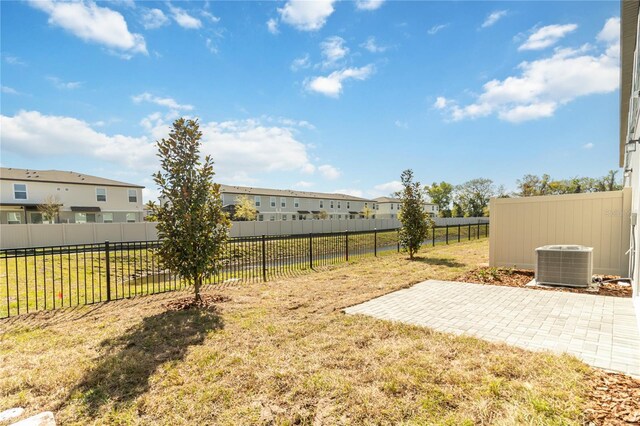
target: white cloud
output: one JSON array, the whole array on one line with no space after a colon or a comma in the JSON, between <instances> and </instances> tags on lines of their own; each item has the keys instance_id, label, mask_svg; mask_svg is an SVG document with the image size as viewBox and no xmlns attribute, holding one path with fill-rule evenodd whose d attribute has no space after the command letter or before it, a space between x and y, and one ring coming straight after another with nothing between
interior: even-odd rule
<instances>
[{"instance_id":1,"label":"white cloud","mask_svg":"<svg viewBox=\"0 0 640 426\"><path fill-rule=\"evenodd\" d=\"M356 8L359 10L366 10L368 11L375 10L381 7L384 2L384 0L356 0Z\"/></svg>"},{"instance_id":2,"label":"white cloud","mask_svg":"<svg viewBox=\"0 0 640 426\"><path fill-rule=\"evenodd\" d=\"M620 18L616 17L612 17L607 20L603 28L597 36L597 40L602 42L614 44L619 42L620 32Z\"/></svg>"},{"instance_id":3,"label":"white cloud","mask_svg":"<svg viewBox=\"0 0 640 426\"><path fill-rule=\"evenodd\" d=\"M202 27L202 23L199 19L192 16L189 13L182 9L169 4L169 8L171 12L173 18L178 25L186 29L198 29Z\"/></svg>"},{"instance_id":4,"label":"white cloud","mask_svg":"<svg viewBox=\"0 0 640 426\"><path fill-rule=\"evenodd\" d=\"M582 148L586 150L590 150L595 146L594 144L590 142L591 143L587 143L582 146Z\"/></svg>"},{"instance_id":5,"label":"white cloud","mask_svg":"<svg viewBox=\"0 0 640 426\"><path fill-rule=\"evenodd\" d=\"M170 19L164 14L162 10L155 8L151 9L147 9L142 12L141 18L144 29L156 29L168 24Z\"/></svg>"},{"instance_id":6,"label":"white cloud","mask_svg":"<svg viewBox=\"0 0 640 426\"><path fill-rule=\"evenodd\" d=\"M320 44L321 53L324 59L323 63L323 67L327 68L336 66L337 62L341 59L345 57L349 52L349 48L345 46L345 40L338 36L332 36L327 38L322 42Z\"/></svg>"},{"instance_id":7,"label":"white cloud","mask_svg":"<svg viewBox=\"0 0 640 426\"><path fill-rule=\"evenodd\" d=\"M60 90L71 90L76 89L81 87L83 83L81 82L75 81L69 82L65 82L58 78L53 76L47 76L46 79L51 82L54 86L55 87Z\"/></svg>"},{"instance_id":8,"label":"white cloud","mask_svg":"<svg viewBox=\"0 0 640 426\"><path fill-rule=\"evenodd\" d=\"M575 24L566 24L564 25L551 25L545 26L537 30L532 34L528 38L517 50L540 50L556 44L558 41L569 33L575 31L579 27Z\"/></svg>"},{"instance_id":9,"label":"white cloud","mask_svg":"<svg viewBox=\"0 0 640 426\"><path fill-rule=\"evenodd\" d=\"M451 102L444 97L440 96L438 97L437 97L435 102L434 103L433 107L440 110L446 108L449 104Z\"/></svg>"},{"instance_id":10,"label":"white cloud","mask_svg":"<svg viewBox=\"0 0 640 426\"><path fill-rule=\"evenodd\" d=\"M332 72L329 76L323 77L325 76L314 77L306 83L307 90L319 93L331 97L338 98L343 89L343 81L350 79L361 80L366 80L375 70L372 64L358 68L348 68Z\"/></svg>"},{"instance_id":11,"label":"white cloud","mask_svg":"<svg viewBox=\"0 0 640 426\"><path fill-rule=\"evenodd\" d=\"M299 181L292 186L295 188L308 188L314 186L315 184L311 182L305 181Z\"/></svg>"},{"instance_id":12,"label":"white cloud","mask_svg":"<svg viewBox=\"0 0 640 426\"><path fill-rule=\"evenodd\" d=\"M335 192L334 193L350 195L351 196L363 198L363 191L362 191L358 189L337 189L333 191Z\"/></svg>"},{"instance_id":13,"label":"white cloud","mask_svg":"<svg viewBox=\"0 0 640 426\"><path fill-rule=\"evenodd\" d=\"M15 95L19 94L19 92L12 88L7 86L2 85L0 88L1 93L7 94L11 94Z\"/></svg>"},{"instance_id":14,"label":"white cloud","mask_svg":"<svg viewBox=\"0 0 640 426\"><path fill-rule=\"evenodd\" d=\"M408 129L408 124L406 121L396 120L394 123L396 127L403 129Z\"/></svg>"},{"instance_id":15,"label":"white cloud","mask_svg":"<svg viewBox=\"0 0 640 426\"><path fill-rule=\"evenodd\" d=\"M5 56L4 58L6 63L13 65L25 66L27 65L26 62L15 56Z\"/></svg>"},{"instance_id":16,"label":"white cloud","mask_svg":"<svg viewBox=\"0 0 640 426\"><path fill-rule=\"evenodd\" d=\"M481 26L482 28L486 28L492 26L496 23L501 19L506 16L508 12L505 10L498 10L500 11L495 11L489 14Z\"/></svg>"},{"instance_id":17,"label":"white cloud","mask_svg":"<svg viewBox=\"0 0 640 426\"><path fill-rule=\"evenodd\" d=\"M155 154L156 150L154 144L146 137L132 137L120 135L109 135L93 130L88 123L74 118L61 116L45 115L35 111L20 111L12 117L1 115L3 149L21 154L30 157L38 156L42 157L79 155L98 159L123 165L131 169L147 169L150 164L155 165Z\"/></svg>"},{"instance_id":18,"label":"white cloud","mask_svg":"<svg viewBox=\"0 0 640 426\"><path fill-rule=\"evenodd\" d=\"M168 97L164 98L153 95L147 92L145 92L138 95L132 96L132 100L136 103L147 102L175 110L184 110L188 111L193 110L194 106L187 104L180 104L173 99Z\"/></svg>"},{"instance_id":19,"label":"white cloud","mask_svg":"<svg viewBox=\"0 0 640 426\"><path fill-rule=\"evenodd\" d=\"M60 27L86 41L101 44L122 54L127 58L136 53L147 54L146 44L143 35L132 33L128 30L127 24L122 14L106 7L97 6L94 2L55 2L51 0L32 0L28 3L33 7L43 11L49 15L48 23Z\"/></svg>"},{"instance_id":20,"label":"white cloud","mask_svg":"<svg viewBox=\"0 0 640 426\"><path fill-rule=\"evenodd\" d=\"M448 22L447 24L440 24L432 26L427 32L430 35L434 35L441 31L449 26Z\"/></svg>"},{"instance_id":21,"label":"white cloud","mask_svg":"<svg viewBox=\"0 0 640 426\"><path fill-rule=\"evenodd\" d=\"M209 12L205 10L202 10L200 13L202 16L208 19L213 23L217 23L220 22L221 18L216 16Z\"/></svg>"},{"instance_id":22,"label":"white cloud","mask_svg":"<svg viewBox=\"0 0 640 426\"><path fill-rule=\"evenodd\" d=\"M338 169L333 166L326 164L325 165L321 165L317 167L317 170L321 173L323 177L329 180L334 180L340 177L341 173Z\"/></svg>"},{"instance_id":23,"label":"white cloud","mask_svg":"<svg viewBox=\"0 0 640 426\"><path fill-rule=\"evenodd\" d=\"M587 45L574 49L568 48L556 49L551 56L529 62L525 61L518 65L519 74L500 80L494 79L484 84L482 92L471 105L461 106L453 101L439 97L433 107L446 111L454 121L469 118L476 118L496 114L501 120L519 122L552 116L559 107L580 97L595 94L611 93L619 87L619 39L611 33L609 20L603 30L607 35L603 53L591 53L593 48Z\"/></svg>"},{"instance_id":24,"label":"white cloud","mask_svg":"<svg viewBox=\"0 0 640 426\"><path fill-rule=\"evenodd\" d=\"M207 37L205 43L206 47L210 52L215 54L219 53L218 45L215 43L213 39Z\"/></svg>"},{"instance_id":25,"label":"white cloud","mask_svg":"<svg viewBox=\"0 0 640 426\"><path fill-rule=\"evenodd\" d=\"M296 29L304 31L317 31L325 25L327 19L334 11L333 4L335 0L318 0L314 1L296 0L288 0L284 7L278 9L282 21L295 27Z\"/></svg>"},{"instance_id":26,"label":"white cloud","mask_svg":"<svg viewBox=\"0 0 640 426\"><path fill-rule=\"evenodd\" d=\"M370 36L365 43L361 44L360 46L365 49L372 53L380 53L385 51L389 48L385 46L379 46L376 42L376 41L375 37L371 36Z\"/></svg>"},{"instance_id":27,"label":"white cloud","mask_svg":"<svg viewBox=\"0 0 640 426\"><path fill-rule=\"evenodd\" d=\"M381 192L388 195L394 193L403 189L402 183L399 181L394 181L396 180L384 183L374 186L374 190L378 192Z\"/></svg>"},{"instance_id":28,"label":"white cloud","mask_svg":"<svg viewBox=\"0 0 640 426\"><path fill-rule=\"evenodd\" d=\"M268 31L272 34L274 34L274 35L279 33L278 24L276 20L277 19L271 18L266 23Z\"/></svg>"},{"instance_id":29,"label":"white cloud","mask_svg":"<svg viewBox=\"0 0 640 426\"><path fill-rule=\"evenodd\" d=\"M310 59L309 54L305 54L305 55L299 58L294 59L290 65L290 69L293 71L297 71L301 69L305 69L310 67Z\"/></svg>"},{"instance_id":30,"label":"white cloud","mask_svg":"<svg viewBox=\"0 0 640 426\"><path fill-rule=\"evenodd\" d=\"M113 163L128 172L147 174L158 169L157 150L154 141L167 136L170 127L162 113L154 113L144 118L140 123L145 135L138 137L119 135L110 135L96 130L88 123L72 117L46 115L36 111L20 111L14 117L0 115L3 149L31 158L40 156L45 157L89 158ZM201 122L200 129L203 133L202 142L202 155L210 154L215 162L216 177L217 181L235 181L252 182L256 174L275 172L290 172L309 173L315 169L309 158L308 146L299 140L294 129L264 124L260 120L250 119L220 122ZM340 174L333 166L323 165L319 169L324 177L335 178Z\"/></svg>"}]
</instances>

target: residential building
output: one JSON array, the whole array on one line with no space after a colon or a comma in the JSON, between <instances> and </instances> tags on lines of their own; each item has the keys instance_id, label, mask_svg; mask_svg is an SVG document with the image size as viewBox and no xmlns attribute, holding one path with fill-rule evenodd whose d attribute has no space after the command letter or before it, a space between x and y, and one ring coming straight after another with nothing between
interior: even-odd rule
<instances>
[{"instance_id":1,"label":"residential building","mask_svg":"<svg viewBox=\"0 0 640 426\"><path fill-rule=\"evenodd\" d=\"M41 223L45 221L38 207L51 200L59 205L59 215L53 222L66 223L98 223L139 222L143 220L143 211L142 186L70 171L48 170L34 170L10 168L0 168L0 224L11 224Z\"/></svg>"},{"instance_id":2,"label":"residential building","mask_svg":"<svg viewBox=\"0 0 640 426\"><path fill-rule=\"evenodd\" d=\"M398 198L384 197L380 197L375 199L376 208L375 212L376 218L383 219L398 219L398 213L401 209L402 205L402 201ZM438 213L438 208L436 204L430 203L425 203L424 206L425 211L432 217L436 217Z\"/></svg>"},{"instance_id":3,"label":"residential building","mask_svg":"<svg viewBox=\"0 0 640 426\"><path fill-rule=\"evenodd\" d=\"M634 303L640 318L640 230L638 226L638 215L640 211L640 79L640 41L638 29L640 5L638 0L628 1L621 1L621 47L620 118L619 159L620 167L624 167L624 180L625 186L631 187L631 211L622 214L631 214L629 262L629 275L632 279Z\"/></svg>"},{"instance_id":4,"label":"residential building","mask_svg":"<svg viewBox=\"0 0 640 426\"><path fill-rule=\"evenodd\" d=\"M368 208L375 212L376 205L375 201L344 194L272 189L225 185L221 185L221 193L225 210L232 212L240 196L247 196L254 204L258 212L257 221L339 219L354 219L363 218L363 211Z\"/></svg>"}]
</instances>

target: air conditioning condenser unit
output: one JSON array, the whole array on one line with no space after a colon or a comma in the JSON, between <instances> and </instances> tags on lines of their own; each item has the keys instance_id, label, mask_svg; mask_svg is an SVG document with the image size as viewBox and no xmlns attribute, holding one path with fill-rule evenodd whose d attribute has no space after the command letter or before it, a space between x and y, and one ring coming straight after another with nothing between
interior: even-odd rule
<instances>
[{"instance_id":1,"label":"air conditioning condenser unit","mask_svg":"<svg viewBox=\"0 0 640 426\"><path fill-rule=\"evenodd\" d=\"M592 283L593 269L593 248L577 245L547 245L536 249L536 263L535 278L537 284L577 287L587 287Z\"/></svg>"}]
</instances>

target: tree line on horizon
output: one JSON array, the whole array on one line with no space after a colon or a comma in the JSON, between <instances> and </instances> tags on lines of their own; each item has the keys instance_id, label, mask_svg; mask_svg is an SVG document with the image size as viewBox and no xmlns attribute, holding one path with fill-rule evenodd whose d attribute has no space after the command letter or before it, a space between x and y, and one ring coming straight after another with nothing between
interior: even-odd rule
<instances>
[{"instance_id":1,"label":"tree line on horizon","mask_svg":"<svg viewBox=\"0 0 640 426\"><path fill-rule=\"evenodd\" d=\"M607 175L600 178L582 177L576 177L568 179L553 179L547 174L539 175L527 174L517 181L517 190L512 192L507 192L503 185L496 185L491 179L481 178L472 179L460 185L454 185L444 181L425 186L425 191L430 197L432 202L438 206L440 217L489 217L489 200L496 197L504 198L586 193L613 191L622 189L623 185L617 178L618 170L610 170Z\"/></svg>"}]
</instances>

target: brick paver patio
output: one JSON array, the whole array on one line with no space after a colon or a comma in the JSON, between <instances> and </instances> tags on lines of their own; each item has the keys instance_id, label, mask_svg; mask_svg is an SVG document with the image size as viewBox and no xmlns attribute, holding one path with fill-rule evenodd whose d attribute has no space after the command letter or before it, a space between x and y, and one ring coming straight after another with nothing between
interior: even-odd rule
<instances>
[{"instance_id":1,"label":"brick paver patio","mask_svg":"<svg viewBox=\"0 0 640 426\"><path fill-rule=\"evenodd\" d=\"M640 334L631 299L562 292L429 280L409 288L392 293L346 309L346 314L363 314L386 320L398 321L428 327L445 332L470 335L490 341L501 342L532 350L547 350L570 353L593 366L633 375L640 376Z\"/></svg>"}]
</instances>

